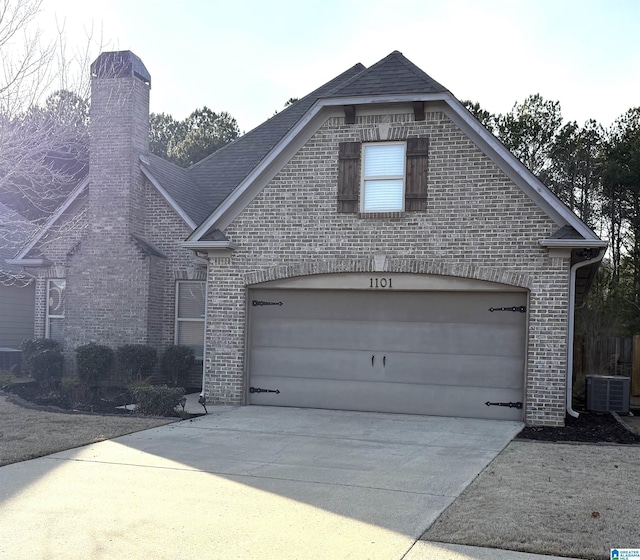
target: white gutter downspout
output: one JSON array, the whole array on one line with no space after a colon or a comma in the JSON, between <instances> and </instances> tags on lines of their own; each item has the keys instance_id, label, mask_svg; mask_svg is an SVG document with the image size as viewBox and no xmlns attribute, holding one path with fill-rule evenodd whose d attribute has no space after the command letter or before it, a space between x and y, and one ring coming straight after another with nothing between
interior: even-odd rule
<instances>
[{"instance_id":1,"label":"white gutter downspout","mask_svg":"<svg viewBox=\"0 0 640 560\"><path fill-rule=\"evenodd\" d=\"M575 418L579 417L579 413L572 409L573 375L574 330L575 316L575 291L576 273L577 269L602 260L605 254L606 248L601 249L596 257L579 262L571 267L570 275L569 298L568 334L567 355L566 392L566 410L568 414Z\"/></svg>"},{"instance_id":2,"label":"white gutter downspout","mask_svg":"<svg viewBox=\"0 0 640 560\"><path fill-rule=\"evenodd\" d=\"M205 286L205 309L204 334L203 353L202 376L202 388L199 396L200 404L206 405L205 384L206 359L207 357L207 325L209 320L208 315L208 286L209 268L210 264L208 256L207 258L207 262Z\"/></svg>"}]
</instances>

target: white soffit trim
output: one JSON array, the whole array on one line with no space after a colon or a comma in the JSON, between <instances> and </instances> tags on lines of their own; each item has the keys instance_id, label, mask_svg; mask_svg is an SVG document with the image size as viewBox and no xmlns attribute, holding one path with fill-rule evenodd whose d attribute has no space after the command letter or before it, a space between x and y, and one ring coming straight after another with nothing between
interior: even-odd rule
<instances>
[{"instance_id":1,"label":"white soffit trim","mask_svg":"<svg viewBox=\"0 0 640 560\"><path fill-rule=\"evenodd\" d=\"M164 198L171 207L183 220L192 230L196 229L196 224L186 213L182 208L166 190L146 167L142 161L141 169L144 175Z\"/></svg>"},{"instance_id":2,"label":"white soffit trim","mask_svg":"<svg viewBox=\"0 0 640 560\"><path fill-rule=\"evenodd\" d=\"M37 232L27 245L20 251L15 260L22 260L36 244L46 233L50 228L64 213L85 189L89 183L89 178L88 175L75 188L64 202Z\"/></svg>"}]
</instances>

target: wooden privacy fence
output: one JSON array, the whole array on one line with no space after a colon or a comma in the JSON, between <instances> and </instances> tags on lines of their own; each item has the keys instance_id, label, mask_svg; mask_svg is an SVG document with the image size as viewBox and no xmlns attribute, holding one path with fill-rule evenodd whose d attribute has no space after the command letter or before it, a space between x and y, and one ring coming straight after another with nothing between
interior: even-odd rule
<instances>
[{"instance_id":1,"label":"wooden privacy fence","mask_svg":"<svg viewBox=\"0 0 640 560\"><path fill-rule=\"evenodd\" d=\"M631 392L633 396L640 396L640 334L632 338L616 337L593 337L577 335L574 340L574 367L573 371L574 381L581 386L586 375L607 375L628 376L632 378Z\"/></svg>"}]
</instances>

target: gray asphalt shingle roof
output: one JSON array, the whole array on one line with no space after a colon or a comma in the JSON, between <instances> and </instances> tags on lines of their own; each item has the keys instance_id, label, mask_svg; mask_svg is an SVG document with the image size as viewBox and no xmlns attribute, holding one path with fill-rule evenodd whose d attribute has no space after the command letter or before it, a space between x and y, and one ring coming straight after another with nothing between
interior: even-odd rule
<instances>
[{"instance_id":1,"label":"gray asphalt shingle roof","mask_svg":"<svg viewBox=\"0 0 640 560\"><path fill-rule=\"evenodd\" d=\"M364 69L362 65L358 64L272 117L264 123L191 167L186 171L197 186L202 203L202 211L195 222L201 223L263 159L312 106L322 96Z\"/></svg>"},{"instance_id":2,"label":"gray asphalt shingle roof","mask_svg":"<svg viewBox=\"0 0 640 560\"><path fill-rule=\"evenodd\" d=\"M208 215L207 211L203 209L203 202L197 185L190 176L188 170L180 167L153 154L149 154L148 158L149 164L143 163L151 172L161 185L176 202L189 216L197 224L201 223Z\"/></svg>"},{"instance_id":3,"label":"gray asphalt shingle roof","mask_svg":"<svg viewBox=\"0 0 640 560\"><path fill-rule=\"evenodd\" d=\"M5 259L12 259L33 234L37 228L35 224L33 224L5 205L0 202L0 276L3 272L10 274L20 274L21 270L19 266L10 265L5 262Z\"/></svg>"},{"instance_id":4,"label":"gray asphalt shingle roof","mask_svg":"<svg viewBox=\"0 0 640 560\"><path fill-rule=\"evenodd\" d=\"M426 93L441 93L449 91L407 59L399 51L395 51L369 68L364 70L331 91L327 97L364 96L372 95Z\"/></svg>"},{"instance_id":5,"label":"gray asphalt shingle roof","mask_svg":"<svg viewBox=\"0 0 640 560\"><path fill-rule=\"evenodd\" d=\"M186 170L151 154L147 167L160 183L197 225L201 224L232 192L307 112L320 99L355 96L412 93L436 93L448 91L398 52L394 52L368 69L361 64L357 64L277 114L261 125Z\"/></svg>"}]
</instances>

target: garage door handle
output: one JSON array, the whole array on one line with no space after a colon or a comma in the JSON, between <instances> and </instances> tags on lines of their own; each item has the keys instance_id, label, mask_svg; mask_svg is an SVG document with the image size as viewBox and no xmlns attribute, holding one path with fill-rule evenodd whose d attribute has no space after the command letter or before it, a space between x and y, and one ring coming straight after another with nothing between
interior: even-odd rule
<instances>
[{"instance_id":1,"label":"garage door handle","mask_svg":"<svg viewBox=\"0 0 640 560\"><path fill-rule=\"evenodd\" d=\"M372 355L371 359L372 367L374 366L375 360L375 355Z\"/></svg>"},{"instance_id":2,"label":"garage door handle","mask_svg":"<svg viewBox=\"0 0 640 560\"><path fill-rule=\"evenodd\" d=\"M386 356L387 355L383 356L383 367L386 367Z\"/></svg>"}]
</instances>

